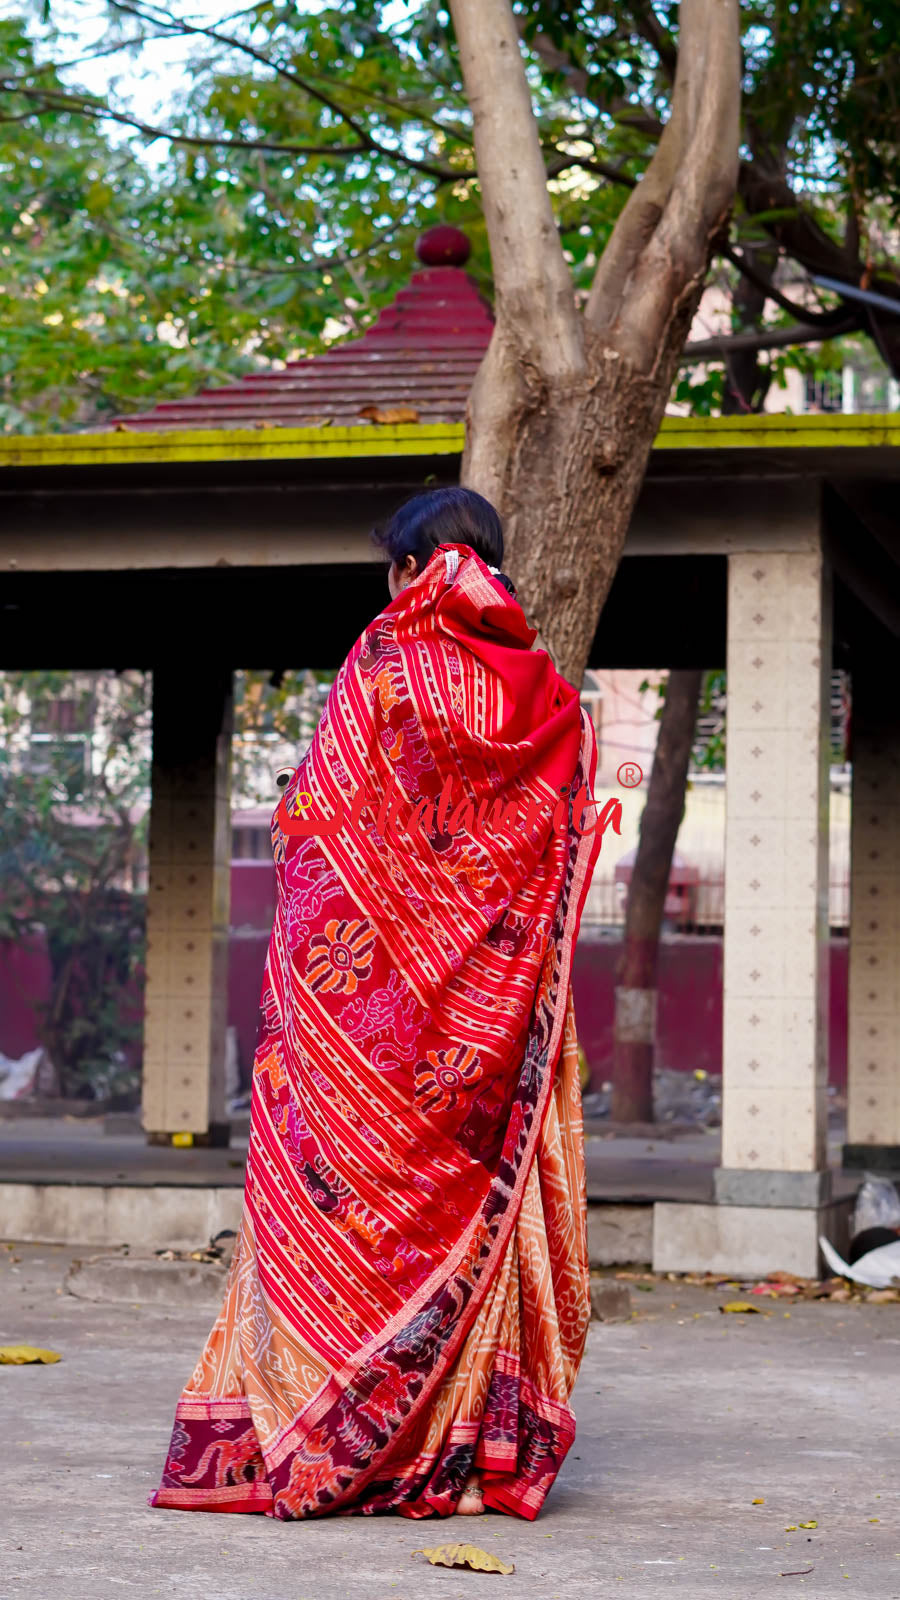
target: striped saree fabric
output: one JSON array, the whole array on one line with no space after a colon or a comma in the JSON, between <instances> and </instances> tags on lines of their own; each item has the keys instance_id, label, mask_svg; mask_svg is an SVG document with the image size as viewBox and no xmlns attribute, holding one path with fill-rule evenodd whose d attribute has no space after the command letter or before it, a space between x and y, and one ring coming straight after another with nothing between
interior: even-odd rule
<instances>
[{"instance_id":1,"label":"striped saree fabric","mask_svg":"<svg viewBox=\"0 0 900 1600\"><path fill-rule=\"evenodd\" d=\"M574 1436L570 1397L585 1342L589 1312L582 1129L570 972L579 918L599 842L572 798L595 776L595 736L574 688L558 674L515 601L470 548L445 545L360 637L331 688L318 730L272 821L279 898L263 982L242 1221L220 1312L181 1396L155 1506L300 1518L334 1512L450 1515L472 1470L480 1470L486 1505L531 1519L537 1515Z\"/></svg>"}]
</instances>

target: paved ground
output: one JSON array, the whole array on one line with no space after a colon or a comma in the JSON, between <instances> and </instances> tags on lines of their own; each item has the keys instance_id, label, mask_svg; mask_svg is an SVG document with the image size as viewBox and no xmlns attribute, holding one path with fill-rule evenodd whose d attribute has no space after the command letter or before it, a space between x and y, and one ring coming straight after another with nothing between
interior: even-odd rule
<instances>
[{"instance_id":1,"label":"paved ground","mask_svg":"<svg viewBox=\"0 0 900 1600\"><path fill-rule=\"evenodd\" d=\"M629 1324L593 1327L577 1396L579 1435L543 1516L533 1525L498 1516L412 1524L392 1517L282 1524L263 1517L200 1515L150 1509L145 1503L162 1467L175 1400L213 1319L209 1305L188 1311L91 1304L60 1292L74 1250L27 1244L0 1254L0 1342L29 1341L60 1350L57 1366L0 1367L0 1600L103 1600L162 1595L185 1600L521 1600L568 1600L624 1593L645 1600L676 1592L685 1599L763 1600L799 1592L816 1600L897 1600L900 1595L900 1506L898 1378L900 1306L773 1303L768 1316L720 1315L728 1293L663 1282L636 1297L637 1313ZM516 1574L503 1578L429 1567L412 1554L423 1545L467 1539L516 1562ZM788 1533L785 1526L813 1520L817 1528Z\"/></svg>"},{"instance_id":2,"label":"paved ground","mask_svg":"<svg viewBox=\"0 0 900 1600\"><path fill-rule=\"evenodd\" d=\"M247 1145L245 1132L236 1136L230 1149L149 1147L143 1135L104 1132L103 1118L35 1118L0 1120L0 1181L145 1185L242 1186ZM706 1201L712 1199L712 1173L720 1158L720 1133L701 1130L672 1137L626 1137L600 1133L586 1139L589 1198L593 1201L641 1203L656 1200ZM836 1173L839 1191L854 1189L859 1179ZM840 1162L840 1138L833 1138L831 1154L834 1165Z\"/></svg>"}]
</instances>

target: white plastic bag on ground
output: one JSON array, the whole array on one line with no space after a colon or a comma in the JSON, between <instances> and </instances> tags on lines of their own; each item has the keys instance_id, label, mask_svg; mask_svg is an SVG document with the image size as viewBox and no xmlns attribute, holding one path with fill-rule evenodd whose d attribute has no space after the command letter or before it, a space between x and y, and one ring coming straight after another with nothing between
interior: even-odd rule
<instances>
[{"instance_id":1,"label":"white plastic bag on ground","mask_svg":"<svg viewBox=\"0 0 900 1600\"><path fill-rule=\"evenodd\" d=\"M858 1191L854 1213L852 1233L856 1235L874 1227L900 1228L900 1196L894 1183L890 1178L871 1173L865 1173L862 1185Z\"/></svg>"},{"instance_id":2,"label":"white plastic bag on ground","mask_svg":"<svg viewBox=\"0 0 900 1600\"><path fill-rule=\"evenodd\" d=\"M38 1076L45 1052L43 1046L39 1046L17 1059L0 1054L0 1100L13 1100L36 1092Z\"/></svg>"},{"instance_id":3,"label":"white plastic bag on ground","mask_svg":"<svg viewBox=\"0 0 900 1600\"><path fill-rule=\"evenodd\" d=\"M894 1243L880 1246L866 1253L852 1266L844 1261L826 1238L820 1237L819 1244L825 1260L833 1274L873 1288L888 1288L900 1283L900 1238Z\"/></svg>"}]
</instances>

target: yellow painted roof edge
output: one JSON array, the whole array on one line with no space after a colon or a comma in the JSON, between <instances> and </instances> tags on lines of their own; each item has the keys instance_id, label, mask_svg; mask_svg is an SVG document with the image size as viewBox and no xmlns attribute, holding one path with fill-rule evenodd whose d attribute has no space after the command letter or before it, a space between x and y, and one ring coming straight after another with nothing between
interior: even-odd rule
<instances>
[{"instance_id":1,"label":"yellow painted roof edge","mask_svg":"<svg viewBox=\"0 0 900 1600\"><path fill-rule=\"evenodd\" d=\"M121 427L106 432L45 435L0 435L0 466L122 465L179 462L311 459L460 454L464 443L463 423L298 428L272 427L146 431ZM716 448L847 448L900 447L900 413L853 415L764 415L704 418L664 417L654 449L705 450Z\"/></svg>"}]
</instances>

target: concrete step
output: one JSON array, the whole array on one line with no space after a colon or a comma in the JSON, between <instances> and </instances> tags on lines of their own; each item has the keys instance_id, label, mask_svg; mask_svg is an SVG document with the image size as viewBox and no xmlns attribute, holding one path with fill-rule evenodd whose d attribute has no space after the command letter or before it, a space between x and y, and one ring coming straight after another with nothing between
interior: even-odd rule
<instances>
[{"instance_id":1,"label":"concrete step","mask_svg":"<svg viewBox=\"0 0 900 1600\"><path fill-rule=\"evenodd\" d=\"M227 1271L222 1264L180 1260L165 1261L155 1256L134 1256L96 1255L72 1263L64 1279L64 1291L81 1299L98 1302L164 1305L207 1311L216 1310L222 1302Z\"/></svg>"},{"instance_id":2,"label":"concrete step","mask_svg":"<svg viewBox=\"0 0 900 1600\"><path fill-rule=\"evenodd\" d=\"M226 1280L226 1267L219 1263L205 1263L188 1260L166 1260L151 1256L97 1254L71 1263L63 1282L65 1292L86 1301L176 1307L214 1313L221 1306ZM596 1276L591 1281L591 1318L604 1322L628 1321L633 1311L629 1286L612 1278Z\"/></svg>"},{"instance_id":3,"label":"concrete step","mask_svg":"<svg viewBox=\"0 0 900 1600\"><path fill-rule=\"evenodd\" d=\"M243 1189L234 1187L167 1186L0 1182L0 1239L109 1248L127 1246L145 1252L159 1248L196 1249L226 1228L238 1232L243 1208ZM652 1256L653 1204L590 1203L588 1207L588 1238L591 1267L650 1263Z\"/></svg>"},{"instance_id":4,"label":"concrete step","mask_svg":"<svg viewBox=\"0 0 900 1600\"><path fill-rule=\"evenodd\" d=\"M11 1240L95 1246L110 1248L126 1245L145 1251L157 1248L196 1249L225 1229L238 1230L243 1207L243 1187L229 1186L64 1183L2 1182L0 1186L0 1237Z\"/></svg>"}]
</instances>

